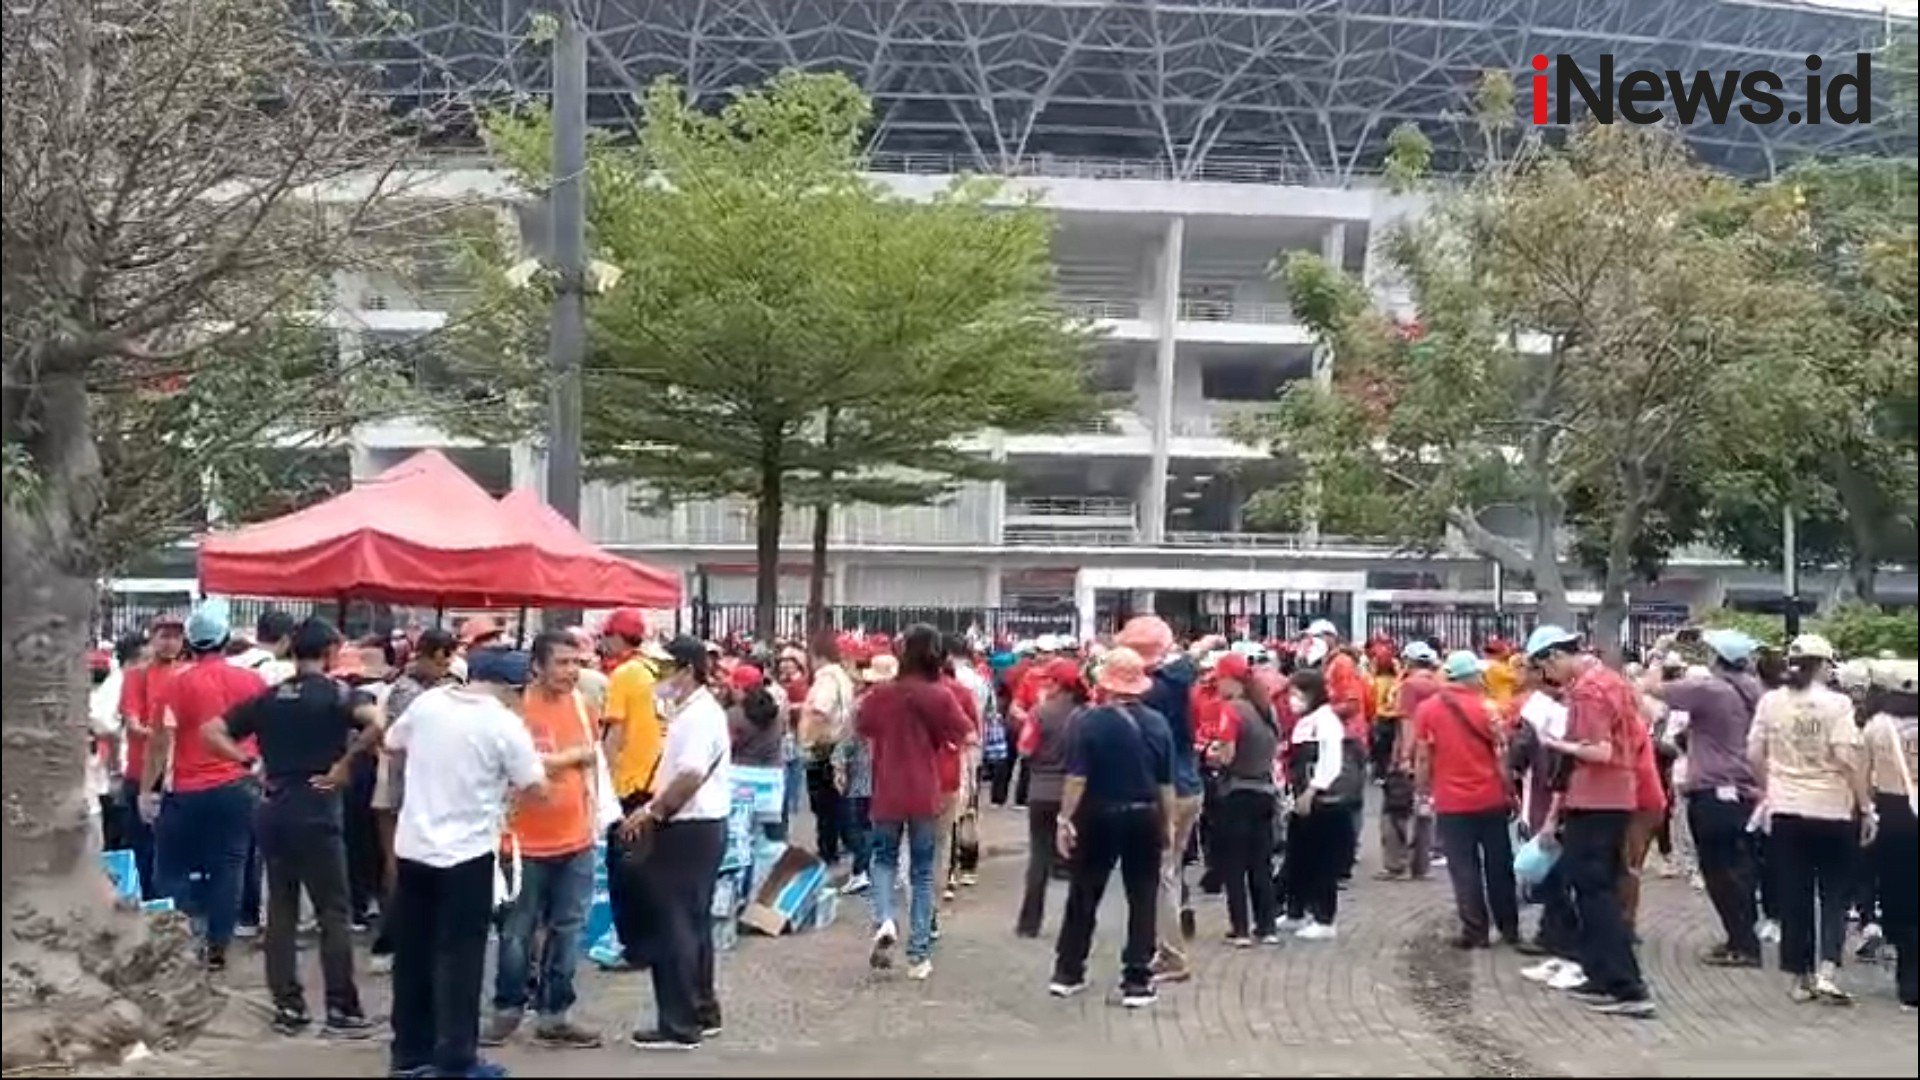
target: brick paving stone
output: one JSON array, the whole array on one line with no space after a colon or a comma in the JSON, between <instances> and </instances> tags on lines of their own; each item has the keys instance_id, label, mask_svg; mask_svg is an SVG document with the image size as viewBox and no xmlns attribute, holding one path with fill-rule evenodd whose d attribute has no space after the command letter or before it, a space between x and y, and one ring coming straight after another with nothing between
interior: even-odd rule
<instances>
[{"instance_id":1,"label":"brick paving stone","mask_svg":"<svg viewBox=\"0 0 1920 1080\"><path fill-rule=\"evenodd\" d=\"M624 1045L625 1033L652 1004L645 976L582 971L577 1019L608 1033L609 1045L593 1052L548 1052L518 1042L496 1057L522 1075L625 1076L644 1071L703 1076L1060 1075L1271 1076L1585 1076L1916 1075L1916 1024L1893 1003L1890 968L1857 964L1844 974L1861 999L1853 1009L1794 1005L1779 973L1706 968L1693 958L1713 941L1714 920L1703 896L1677 881L1649 881L1644 901L1642 962L1662 1012L1651 1022L1600 1017L1518 976L1526 961L1507 949L1461 954L1439 945L1450 928L1451 904L1443 873L1426 882L1371 882L1371 849L1343 900L1339 940L1234 950L1223 944L1224 910L1218 898L1201 898L1195 981L1165 989L1155 1007L1129 1012L1109 1002L1124 907L1117 886L1109 890L1089 971L1096 985L1080 998L1055 1002L1044 993L1065 885L1052 886L1045 938L1028 942L1011 934L1025 839L1020 811L987 811L983 827L989 853L978 888L965 890L945 917L932 980L920 985L867 970L868 907L862 899L843 900L837 925L824 932L773 940L747 936L721 962L721 994L728 1028L699 1052L648 1063ZM283 1039L269 1033L257 953L246 948L234 957L234 1006L193 1046L148 1060L132 1070L147 1075L380 1075L386 1043L330 1044L317 1038ZM370 1008L385 1009L386 979L362 975ZM317 965L311 950L302 959L318 1002Z\"/></svg>"}]
</instances>

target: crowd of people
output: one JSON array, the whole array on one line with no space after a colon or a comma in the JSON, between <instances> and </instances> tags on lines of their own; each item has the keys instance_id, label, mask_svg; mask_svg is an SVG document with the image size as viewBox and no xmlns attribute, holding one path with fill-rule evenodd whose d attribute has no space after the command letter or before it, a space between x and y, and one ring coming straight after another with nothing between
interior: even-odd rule
<instances>
[{"instance_id":1,"label":"crowd of people","mask_svg":"<svg viewBox=\"0 0 1920 1080\"><path fill-rule=\"evenodd\" d=\"M711 919L733 797L729 770L753 766L785 777L781 811L759 821L762 836L785 841L803 799L813 818L812 850L847 894L871 899L870 965L929 980L942 922L981 871L979 820L985 806L1024 806L1029 844L1013 933L1040 938L1054 882L1065 881L1048 992L1062 998L1085 991L1100 901L1117 869L1127 911L1117 1000L1137 1008L1192 977L1199 897L1223 895L1227 947L1338 942L1342 901L1374 813L1382 881L1415 881L1444 867L1453 889L1459 949L1505 946L1536 958L1523 974L1611 1016L1651 1017L1656 1004L1636 957L1640 879L1651 864L1694 876L1725 936L1702 963L1757 969L1771 937L1795 1001L1847 1003L1839 978L1850 917L1861 925L1863 953L1892 949L1900 1003L1920 1004L1916 907L1916 687L1912 661L1840 661L1827 641L1805 634L1778 653L1733 630L1692 631L1663 642L1640 664L1609 666L1573 631L1541 625L1517 648L1497 639L1466 650L1433 640L1348 642L1324 619L1290 642L1177 637L1161 618L1136 616L1111 636L994 643L915 625L899 635L824 632L803 643L714 643L656 633L640 611L616 610L597 627L540 631L523 650L488 618L351 644L326 620L266 612L248 636L214 599L95 655L94 784L105 845L132 850L147 897L168 897L193 920L210 970L225 968L233 938L260 933L276 1029L291 1034L312 1026L296 964L304 898L319 939L327 1035L362 1038L375 1032L356 989L354 932L377 928L372 965L391 972L393 1075L500 1076L479 1051L519 1036L556 1049L598 1047L602 1035L573 1018L576 976L597 871L604 870L623 966L650 974L656 1011L629 1039L639 1049L690 1050L722 1032ZM1544 872L1516 875L1516 846L1546 853ZM490 937L497 952L491 997L482 986ZM1542 909L1534 933L1522 928L1524 904Z\"/></svg>"}]
</instances>

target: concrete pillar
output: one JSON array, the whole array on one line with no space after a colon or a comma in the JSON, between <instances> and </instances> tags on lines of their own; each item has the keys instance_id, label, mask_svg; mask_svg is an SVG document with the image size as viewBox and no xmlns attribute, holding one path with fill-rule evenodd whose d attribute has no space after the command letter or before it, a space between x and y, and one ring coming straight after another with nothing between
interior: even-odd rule
<instances>
[{"instance_id":1,"label":"concrete pillar","mask_svg":"<svg viewBox=\"0 0 1920 1080\"><path fill-rule=\"evenodd\" d=\"M1175 388L1176 340L1184 243L1184 218L1174 217L1168 221L1162 244L1156 309L1158 334L1153 398L1144 409L1151 427L1151 461L1141 501L1143 521L1142 541L1156 545L1164 541L1167 515L1167 481L1169 472Z\"/></svg>"},{"instance_id":2,"label":"concrete pillar","mask_svg":"<svg viewBox=\"0 0 1920 1080\"><path fill-rule=\"evenodd\" d=\"M996 562L989 564L982 568L983 582L983 606L995 610L1003 605L1003 572L1001 566Z\"/></svg>"},{"instance_id":3,"label":"concrete pillar","mask_svg":"<svg viewBox=\"0 0 1920 1080\"><path fill-rule=\"evenodd\" d=\"M1076 572L1074 588L1074 595L1077 619L1077 631L1083 641L1091 641L1095 635L1096 601L1096 589L1087 578L1085 570Z\"/></svg>"}]
</instances>

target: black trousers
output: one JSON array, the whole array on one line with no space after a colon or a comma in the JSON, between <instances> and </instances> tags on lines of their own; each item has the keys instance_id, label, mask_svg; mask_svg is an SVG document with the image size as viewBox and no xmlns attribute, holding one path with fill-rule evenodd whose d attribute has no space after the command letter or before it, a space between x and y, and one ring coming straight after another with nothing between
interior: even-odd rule
<instances>
[{"instance_id":1,"label":"black trousers","mask_svg":"<svg viewBox=\"0 0 1920 1080\"><path fill-rule=\"evenodd\" d=\"M983 764L991 805L1002 808L1008 803L1013 779L1014 763L1010 758L996 761L988 761Z\"/></svg>"},{"instance_id":2,"label":"black trousers","mask_svg":"<svg viewBox=\"0 0 1920 1080\"><path fill-rule=\"evenodd\" d=\"M1241 790L1222 794L1217 803L1215 854L1225 890L1231 936L1266 935L1276 931L1277 907L1272 868L1274 834L1275 798L1271 791Z\"/></svg>"},{"instance_id":3,"label":"black trousers","mask_svg":"<svg viewBox=\"0 0 1920 1080\"><path fill-rule=\"evenodd\" d=\"M721 1015L715 987L715 963L711 911L718 871L725 851L727 822L723 820L672 821L659 827L642 874L653 922L648 931L652 981L657 1010L657 1028L663 1034L684 1043L699 1043L705 1027L719 1025Z\"/></svg>"},{"instance_id":4,"label":"black trousers","mask_svg":"<svg viewBox=\"0 0 1920 1080\"><path fill-rule=\"evenodd\" d=\"M1100 901L1117 864L1127 900L1127 927L1122 953L1122 984L1131 988L1151 985L1151 963L1155 950L1160 857L1165 827L1157 808L1149 804L1108 807L1082 807L1076 822L1077 838L1068 895L1056 949L1055 980L1068 983L1084 982Z\"/></svg>"},{"instance_id":5,"label":"black trousers","mask_svg":"<svg viewBox=\"0 0 1920 1080\"><path fill-rule=\"evenodd\" d=\"M378 764L373 757L361 757L354 764L351 783L343 793L343 818L350 907L356 921L365 922L384 891L384 858L381 848L376 814L372 806L372 796L376 780Z\"/></svg>"},{"instance_id":6,"label":"black trousers","mask_svg":"<svg viewBox=\"0 0 1920 1080\"><path fill-rule=\"evenodd\" d=\"M646 931L651 922L641 862L631 856L630 846L618 836L619 822L606 831L606 847L608 900L614 928L626 963L634 969L648 966ZM651 799L649 793L634 793L622 799L622 813L630 814Z\"/></svg>"},{"instance_id":7,"label":"black trousers","mask_svg":"<svg viewBox=\"0 0 1920 1080\"><path fill-rule=\"evenodd\" d=\"M132 850L143 900L153 900L161 895L154 865L154 829L141 815L139 809L140 779L132 777L123 777L120 795L124 812L122 819L127 847Z\"/></svg>"},{"instance_id":8,"label":"black trousers","mask_svg":"<svg viewBox=\"0 0 1920 1080\"><path fill-rule=\"evenodd\" d=\"M1781 932L1780 967L1785 973L1811 976L1817 961L1839 965L1845 934L1846 918L1853 885L1857 831L1853 821L1810 818L1788 814L1773 815L1769 850L1774 864Z\"/></svg>"},{"instance_id":9,"label":"black trousers","mask_svg":"<svg viewBox=\"0 0 1920 1080\"><path fill-rule=\"evenodd\" d=\"M1513 856L1506 809L1479 812L1438 814L1435 827L1445 856L1464 938L1481 942L1488 940L1489 930L1497 930L1505 941L1512 942L1519 938L1519 915L1516 885L1512 870Z\"/></svg>"},{"instance_id":10,"label":"black trousers","mask_svg":"<svg viewBox=\"0 0 1920 1080\"><path fill-rule=\"evenodd\" d=\"M341 794L316 791L299 780L271 789L259 811L257 832L266 869L265 965L268 987L278 1008L305 1013L305 997L298 969L298 930L302 889L309 896L319 925L321 962L328 1015L361 1016L361 1006L354 978L346 845L343 837Z\"/></svg>"},{"instance_id":11,"label":"black trousers","mask_svg":"<svg viewBox=\"0 0 1920 1080\"><path fill-rule=\"evenodd\" d=\"M1896 983L1899 1002L1908 1006L1920 1005L1920 880L1916 879L1916 861L1920 859L1920 824L1904 796L1876 793L1875 802L1880 821L1880 830L1872 851L1879 883L1883 924L1887 939L1896 951Z\"/></svg>"},{"instance_id":12,"label":"black trousers","mask_svg":"<svg viewBox=\"0 0 1920 1080\"><path fill-rule=\"evenodd\" d=\"M1015 765L1015 777L1013 795L1015 806L1028 806L1031 777L1031 768L1026 758L1021 757Z\"/></svg>"},{"instance_id":13,"label":"black trousers","mask_svg":"<svg viewBox=\"0 0 1920 1080\"><path fill-rule=\"evenodd\" d=\"M1057 858L1056 838L1060 803L1056 801L1032 801L1027 806L1029 846L1023 895L1016 923L1017 932L1032 936L1038 936L1044 917L1046 892Z\"/></svg>"},{"instance_id":14,"label":"black trousers","mask_svg":"<svg viewBox=\"0 0 1920 1080\"><path fill-rule=\"evenodd\" d=\"M394 946L391 1069L396 1072L431 1067L441 1076L467 1076L477 1060L479 1021L487 938L492 916L494 855L490 853L446 868L404 859L398 860L394 896Z\"/></svg>"},{"instance_id":15,"label":"black trousers","mask_svg":"<svg viewBox=\"0 0 1920 1080\"><path fill-rule=\"evenodd\" d=\"M834 784L831 762L810 760L806 766L806 780L810 806L816 822L816 853L822 861L830 865L839 861L841 846L840 824L842 817L841 796Z\"/></svg>"},{"instance_id":16,"label":"black trousers","mask_svg":"<svg viewBox=\"0 0 1920 1080\"><path fill-rule=\"evenodd\" d=\"M1607 810L1569 810L1561 830L1562 859L1579 917L1579 959L1589 983L1621 1000L1639 1000L1648 996L1618 896L1625 873L1624 842L1631 812Z\"/></svg>"},{"instance_id":17,"label":"black trousers","mask_svg":"<svg viewBox=\"0 0 1920 1080\"><path fill-rule=\"evenodd\" d=\"M1394 752L1400 724L1397 719L1375 719L1371 725L1369 753L1372 774L1375 779L1383 778L1393 770Z\"/></svg>"},{"instance_id":18,"label":"black trousers","mask_svg":"<svg viewBox=\"0 0 1920 1080\"><path fill-rule=\"evenodd\" d=\"M1294 918L1308 917L1323 925L1334 925L1338 913L1339 882L1345 873L1355 845L1355 815L1350 807L1339 805L1324 805L1292 819L1287 852L1287 914Z\"/></svg>"},{"instance_id":19,"label":"black trousers","mask_svg":"<svg viewBox=\"0 0 1920 1080\"><path fill-rule=\"evenodd\" d=\"M1756 806L1750 797L1723 801L1712 791L1694 791L1687 796L1688 821L1707 895L1723 927L1728 948L1741 955L1758 958L1761 951L1755 927L1759 916L1756 892L1756 864L1753 837L1746 827Z\"/></svg>"},{"instance_id":20,"label":"black trousers","mask_svg":"<svg viewBox=\"0 0 1920 1080\"><path fill-rule=\"evenodd\" d=\"M1536 943L1551 955L1564 960L1578 961L1580 954L1580 919L1568 881L1567 865L1564 856L1532 891L1543 908Z\"/></svg>"}]
</instances>

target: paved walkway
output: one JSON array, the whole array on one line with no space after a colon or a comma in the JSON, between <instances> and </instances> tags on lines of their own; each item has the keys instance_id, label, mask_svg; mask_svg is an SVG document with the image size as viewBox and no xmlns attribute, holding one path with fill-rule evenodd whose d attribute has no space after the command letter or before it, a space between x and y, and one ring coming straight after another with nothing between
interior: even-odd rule
<instances>
[{"instance_id":1,"label":"paved walkway","mask_svg":"<svg viewBox=\"0 0 1920 1080\"><path fill-rule=\"evenodd\" d=\"M1220 943L1225 918L1219 900L1202 902L1195 982L1169 988L1151 1010L1124 1011L1095 992L1062 1003L1045 995L1051 941L1020 941L1011 933L1021 855L990 857L979 888L965 891L945 923L932 980L919 985L866 968L866 904L844 902L839 923L828 931L776 940L747 936L721 963L727 1031L696 1054L651 1059L625 1047L624 1036L651 1001L645 976L585 973L577 1019L607 1031L610 1045L595 1052L546 1052L518 1042L497 1055L520 1075L628 1076L644 1072L720 1076L1040 1075L1509 1076L1916 1076L1916 1022L1894 1004L1890 967L1858 964L1844 974L1861 999L1852 1009L1792 1004L1779 973L1706 969L1692 958L1712 943L1713 918L1704 897L1677 881L1649 882L1644 903L1642 961L1662 1011L1651 1022L1603 1018L1518 977L1524 960L1507 950L1461 955L1443 945L1452 909L1445 882L1373 883L1366 863L1343 903L1339 941L1232 950ZM214 1029L185 1051L142 1063L140 1073L169 1075L381 1075L386 1044L333 1045L314 1038L283 1040L268 1031L257 953L241 950L232 975L236 1002ZM1105 910L1092 970L1097 988L1116 978L1120 908L1117 884ZM984 828L989 845L1015 853L1025 841L1020 811L990 811ZM385 979L362 977L371 1008L385 1007ZM1053 887L1048 936L1055 927L1065 886ZM302 956L318 1002L316 956Z\"/></svg>"}]
</instances>

